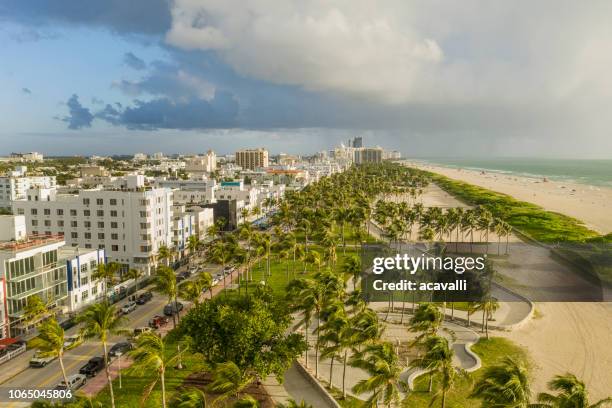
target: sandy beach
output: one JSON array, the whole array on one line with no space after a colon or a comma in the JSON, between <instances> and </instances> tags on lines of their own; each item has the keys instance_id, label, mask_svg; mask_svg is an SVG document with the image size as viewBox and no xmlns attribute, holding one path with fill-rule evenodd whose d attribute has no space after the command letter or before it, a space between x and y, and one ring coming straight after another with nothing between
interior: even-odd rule
<instances>
[{"instance_id":1,"label":"sandy beach","mask_svg":"<svg viewBox=\"0 0 612 408\"><path fill-rule=\"evenodd\" d=\"M454 179L459 180L512 196L517 199L534 203L548 210L558 212L579 219L588 227L603 234L612 233L612 189L581 184L522 177L494 172L484 172L427 165L420 163L410 163L411 166L441 174Z\"/></svg>"}]
</instances>

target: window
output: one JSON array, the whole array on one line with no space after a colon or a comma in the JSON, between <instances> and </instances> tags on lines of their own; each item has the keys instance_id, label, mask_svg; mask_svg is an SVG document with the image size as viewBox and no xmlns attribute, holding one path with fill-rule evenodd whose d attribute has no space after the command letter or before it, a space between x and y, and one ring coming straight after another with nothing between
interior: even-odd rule
<instances>
[{"instance_id":1,"label":"window","mask_svg":"<svg viewBox=\"0 0 612 408\"><path fill-rule=\"evenodd\" d=\"M77 214L77 210L75 209L71 209L70 211L70 215L72 216L76 216Z\"/></svg>"},{"instance_id":2,"label":"window","mask_svg":"<svg viewBox=\"0 0 612 408\"><path fill-rule=\"evenodd\" d=\"M85 248L90 249L92 247L91 244L87 243L85 244Z\"/></svg>"},{"instance_id":3,"label":"window","mask_svg":"<svg viewBox=\"0 0 612 408\"><path fill-rule=\"evenodd\" d=\"M88 284L89 279L86 275L85 277L82 277L81 280L81 285L85 285Z\"/></svg>"},{"instance_id":4,"label":"window","mask_svg":"<svg viewBox=\"0 0 612 408\"><path fill-rule=\"evenodd\" d=\"M96 200L96 204L99 205L103 205L103 199L101 198L97 198Z\"/></svg>"},{"instance_id":5,"label":"window","mask_svg":"<svg viewBox=\"0 0 612 408\"><path fill-rule=\"evenodd\" d=\"M86 290L82 292L82 300L84 300L88 298L89 294L90 293Z\"/></svg>"},{"instance_id":6,"label":"window","mask_svg":"<svg viewBox=\"0 0 612 408\"><path fill-rule=\"evenodd\" d=\"M97 261L95 260L91 260L89 266L90 264L90 269L93 270L97 269Z\"/></svg>"},{"instance_id":7,"label":"window","mask_svg":"<svg viewBox=\"0 0 612 408\"><path fill-rule=\"evenodd\" d=\"M31 215L37 215L37 209L33 208L32 210L31 208Z\"/></svg>"},{"instance_id":8,"label":"window","mask_svg":"<svg viewBox=\"0 0 612 408\"><path fill-rule=\"evenodd\" d=\"M89 198L84 198L83 200L83 204L85 205L89 205L90 203L90 202Z\"/></svg>"},{"instance_id":9,"label":"window","mask_svg":"<svg viewBox=\"0 0 612 408\"><path fill-rule=\"evenodd\" d=\"M118 226L117 222L111 222L111 228L115 229L119 227Z\"/></svg>"},{"instance_id":10,"label":"window","mask_svg":"<svg viewBox=\"0 0 612 408\"><path fill-rule=\"evenodd\" d=\"M38 225L38 221L36 220L31 220L31 222L32 226L36 226Z\"/></svg>"},{"instance_id":11,"label":"window","mask_svg":"<svg viewBox=\"0 0 612 408\"><path fill-rule=\"evenodd\" d=\"M84 221L84 225L86 228L90 228L91 226L91 222L89 221Z\"/></svg>"},{"instance_id":12,"label":"window","mask_svg":"<svg viewBox=\"0 0 612 408\"><path fill-rule=\"evenodd\" d=\"M92 287L91 290L91 294L92 296L97 294L98 290L97 285L96 285Z\"/></svg>"},{"instance_id":13,"label":"window","mask_svg":"<svg viewBox=\"0 0 612 408\"><path fill-rule=\"evenodd\" d=\"M62 220L58 220L57 223L58 227L64 227L64 221Z\"/></svg>"},{"instance_id":14,"label":"window","mask_svg":"<svg viewBox=\"0 0 612 408\"><path fill-rule=\"evenodd\" d=\"M104 222L98 222L97 224L98 228L104 228Z\"/></svg>"},{"instance_id":15,"label":"window","mask_svg":"<svg viewBox=\"0 0 612 408\"><path fill-rule=\"evenodd\" d=\"M75 239L78 238L78 233L76 232L71 232L71 238Z\"/></svg>"},{"instance_id":16,"label":"window","mask_svg":"<svg viewBox=\"0 0 612 408\"><path fill-rule=\"evenodd\" d=\"M98 248L101 249L105 249L105 245L103 244L99 244Z\"/></svg>"},{"instance_id":17,"label":"window","mask_svg":"<svg viewBox=\"0 0 612 408\"><path fill-rule=\"evenodd\" d=\"M22 259L16 260L8 263L8 269L11 278L16 278L23 275L28 273L34 271L34 257L30 257Z\"/></svg>"},{"instance_id":18,"label":"window","mask_svg":"<svg viewBox=\"0 0 612 408\"><path fill-rule=\"evenodd\" d=\"M51 236L52 235L51 231L45 231L45 235L47 236Z\"/></svg>"},{"instance_id":19,"label":"window","mask_svg":"<svg viewBox=\"0 0 612 408\"><path fill-rule=\"evenodd\" d=\"M117 200L115 199L110 199L110 205L113 206L117 205Z\"/></svg>"},{"instance_id":20,"label":"window","mask_svg":"<svg viewBox=\"0 0 612 408\"><path fill-rule=\"evenodd\" d=\"M53 251L49 251L42 254L43 256L43 266L45 266L56 262L57 260L57 250L51 250Z\"/></svg>"},{"instance_id":21,"label":"window","mask_svg":"<svg viewBox=\"0 0 612 408\"><path fill-rule=\"evenodd\" d=\"M111 239L114 240L118 240L118 234L116 233L112 233L111 235Z\"/></svg>"},{"instance_id":22,"label":"window","mask_svg":"<svg viewBox=\"0 0 612 408\"><path fill-rule=\"evenodd\" d=\"M51 226L51 222L50 220L46 220L45 219L44 224L46 227L50 227Z\"/></svg>"},{"instance_id":23,"label":"window","mask_svg":"<svg viewBox=\"0 0 612 408\"><path fill-rule=\"evenodd\" d=\"M111 210L110 213L111 217L117 217L117 211L115 210Z\"/></svg>"},{"instance_id":24,"label":"window","mask_svg":"<svg viewBox=\"0 0 612 408\"><path fill-rule=\"evenodd\" d=\"M117 252L115 251L119 251L119 246L117 245L112 245L111 248L111 250Z\"/></svg>"},{"instance_id":25,"label":"window","mask_svg":"<svg viewBox=\"0 0 612 408\"><path fill-rule=\"evenodd\" d=\"M51 215L51 210L46 208L46 209L43 210L44 215Z\"/></svg>"},{"instance_id":26,"label":"window","mask_svg":"<svg viewBox=\"0 0 612 408\"><path fill-rule=\"evenodd\" d=\"M90 210L86 209L85 211L84 209L84 216L88 216L86 217L90 216L91 213Z\"/></svg>"},{"instance_id":27,"label":"window","mask_svg":"<svg viewBox=\"0 0 612 408\"><path fill-rule=\"evenodd\" d=\"M70 223L71 227L74 228L78 227L78 222L76 220L72 220Z\"/></svg>"},{"instance_id":28,"label":"window","mask_svg":"<svg viewBox=\"0 0 612 408\"><path fill-rule=\"evenodd\" d=\"M85 263L80 265L80 271L83 272L87 272L88 268L88 267L87 263Z\"/></svg>"},{"instance_id":29,"label":"window","mask_svg":"<svg viewBox=\"0 0 612 408\"><path fill-rule=\"evenodd\" d=\"M19 208L17 211L18 215L24 215L24 213L25 213L23 208Z\"/></svg>"},{"instance_id":30,"label":"window","mask_svg":"<svg viewBox=\"0 0 612 408\"><path fill-rule=\"evenodd\" d=\"M85 239L91 239L91 233L87 232L85 232L84 235Z\"/></svg>"},{"instance_id":31,"label":"window","mask_svg":"<svg viewBox=\"0 0 612 408\"><path fill-rule=\"evenodd\" d=\"M104 233L98 233L98 239L104 239L105 237Z\"/></svg>"},{"instance_id":32,"label":"window","mask_svg":"<svg viewBox=\"0 0 612 408\"><path fill-rule=\"evenodd\" d=\"M57 208L56 213L58 216L63 216L64 212L63 209L58 209Z\"/></svg>"},{"instance_id":33,"label":"window","mask_svg":"<svg viewBox=\"0 0 612 408\"><path fill-rule=\"evenodd\" d=\"M102 210L97 210L97 212L96 212L98 217L103 217L104 215L104 211Z\"/></svg>"}]
</instances>

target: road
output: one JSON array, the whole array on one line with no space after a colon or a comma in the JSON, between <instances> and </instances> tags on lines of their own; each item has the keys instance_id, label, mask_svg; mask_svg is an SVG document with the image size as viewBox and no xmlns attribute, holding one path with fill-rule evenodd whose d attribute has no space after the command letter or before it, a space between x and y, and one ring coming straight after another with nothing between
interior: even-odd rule
<instances>
[{"instance_id":1,"label":"road","mask_svg":"<svg viewBox=\"0 0 612 408\"><path fill-rule=\"evenodd\" d=\"M17 402L8 402L8 389L47 389L54 388L62 379L61 368L57 359L42 368L31 368L28 364L30 358L34 354L34 350L28 350L26 353L0 366L0 370L13 371L18 373L0 384L0 407L27 407L31 403ZM78 373L79 369L92 357L103 355L103 347L101 342L95 339L90 339L74 349L65 352L63 360L67 376ZM139 305L134 311L127 315L128 321L126 326L130 329L147 325L150 318L157 314L163 314L163 308L167 302L167 297L154 292L153 299L144 305ZM120 336L110 336L108 343L108 350L114 344L127 338L125 334ZM213 273L220 271L219 267L207 266L198 270ZM77 334L79 327L74 327L66 331L66 336ZM125 299L117 303L117 308L121 308L128 301ZM187 268L186 266L178 269L177 273ZM97 375L104 375L103 371ZM138 291L142 292L150 288Z\"/></svg>"}]
</instances>

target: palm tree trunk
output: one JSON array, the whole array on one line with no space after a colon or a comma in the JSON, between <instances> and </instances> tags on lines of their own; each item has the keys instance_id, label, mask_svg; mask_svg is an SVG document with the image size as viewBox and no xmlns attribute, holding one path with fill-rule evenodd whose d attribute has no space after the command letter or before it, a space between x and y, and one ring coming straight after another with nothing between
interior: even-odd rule
<instances>
[{"instance_id":1,"label":"palm tree trunk","mask_svg":"<svg viewBox=\"0 0 612 408\"><path fill-rule=\"evenodd\" d=\"M329 384L331 390L333 387L332 383L333 375L333 369L334 357L332 354L330 365L330 375Z\"/></svg>"},{"instance_id":2,"label":"palm tree trunk","mask_svg":"<svg viewBox=\"0 0 612 408\"><path fill-rule=\"evenodd\" d=\"M308 367L308 362L309 342L309 337L308 337L310 326L310 320L307 320L306 322L305 335L306 344L305 359L305 365L307 369Z\"/></svg>"},{"instance_id":3,"label":"palm tree trunk","mask_svg":"<svg viewBox=\"0 0 612 408\"><path fill-rule=\"evenodd\" d=\"M317 341L315 347L315 378L318 378L318 354L320 335L320 329L319 331L320 325L320 312L318 309L317 314Z\"/></svg>"},{"instance_id":4,"label":"palm tree trunk","mask_svg":"<svg viewBox=\"0 0 612 408\"><path fill-rule=\"evenodd\" d=\"M104 352L105 370L109 386L110 395L111 403L111 408L115 408L115 404L113 388L108 362L108 358L107 347L106 341L102 341L103 348Z\"/></svg>"},{"instance_id":5,"label":"palm tree trunk","mask_svg":"<svg viewBox=\"0 0 612 408\"><path fill-rule=\"evenodd\" d=\"M428 392L430 393L432 392L433 384L433 373L430 373L429 376L429 381Z\"/></svg>"},{"instance_id":6,"label":"palm tree trunk","mask_svg":"<svg viewBox=\"0 0 612 408\"><path fill-rule=\"evenodd\" d=\"M60 365L62 373L63 379L67 387L68 387L68 383L65 369L63 361L63 351L58 354L58 358Z\"/></svg>"},{"instance_id":7,"label":"palm tree trunk","mask_svg":"<svg viewBox=\"0 0 612 408\"><path fill-rule=\"evenodd\" d=\"M161 379L162 397L162 407L165 408L166 408L166 399L165 380L165 373L163 368L161 371Z\"/></svg>"},{"instance_id":8,"label":"palm tree trunk","mask_svg":"<svg viewBox=\"0 0 612 408\"><path fill-rule=\"evenodd\" d=\"M346 375L347 357L348 349L345 349L344 353L343 368L342 387L342 394L344 399L346 399L346 392L345 383Z\"/></svg>"}]
</instances>

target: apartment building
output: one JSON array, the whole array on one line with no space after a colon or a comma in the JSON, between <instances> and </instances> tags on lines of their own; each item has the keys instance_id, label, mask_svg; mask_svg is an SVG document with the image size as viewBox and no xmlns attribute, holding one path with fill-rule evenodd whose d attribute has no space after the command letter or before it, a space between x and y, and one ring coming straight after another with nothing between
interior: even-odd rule
<instances>
[{"instance_id":1,"label":"apartment building","mask_svg":"<svg viewBox=\"0 0 612 408\"><path fill-rule=\"evenodd\" d=\"M374 163L378 163L382 162L383 154L383 149L378 147L376 148L358 148L354 150L354 160L355 164Z\"/></svg>"},{"instance_id":2,"label":"apartment building","mask_svg":"<svg viewBox=\"0 0 612 408\"><path fill-rule=\"evenodd\" d=\"M247 208L250 212L254 208L259 205L258 196L260 192L260 188L249 185L245 185L242 180L222 182L216 196L217 200L231 200L242 201L242 207Z\"/></svg>"},{"instance_id":3,"label":"apartment building","mask_svg":"<svg viewBox=\"0 0 612 408\"><path fill-rule=\"evenodd\" d=\"M66 246L59 249L58 257L66 261L67 277L67 287L68 291L67 306L69 311L73 312L89 305L103 299L106 292L105 283L102 279L94 280L92 276L98 269L98 265L105 263L105 249L85 249L77 247Z\"/></svg>"},{"instance_id":4,"label":"apartment building","mask_svg":"<svg viewBox=\"0 0 612 408\"><path fill-rule=\"evenodd\" d=\"M0 275L4 279L6 287L6 313L9 319L10 327L9 333L13 335L21 333L29 329L23 321L24 308L29 297L37 295L47 304L50 312L61 311L65 304L68 295L66 265L58 255L58 250L66 244L63 237L55 235L41 236L26 236L26 221L24 216L5 215L0 217Z\"/></svg>"},{"instance_id":5,"label":"apartment building","mask_svg":"<svg viewBox=\"0 0 612 408\"><path fill-rule=\"evenodd\" d=\"M22 200L26 198L27 190L34 187L53 188L57 185L55 176L25 176L23 171L18 171L8 175L0 177L0 208L11 208L14 201L18 200Z\"/></svg>"},{"instance_id":6,"label":"apartment building","mask_svg":"<svg viewBox=\"0 0 612 408\"><path fill-rule=\"evenodd\" d=\"M161 245L171 246L173 233L172 211L173 193L167 188L144 188L142 175L134 178L129 178L122 188L112 189L101 188L81 190L76 194L58 194L56 189L29 189L26 200L13 201L13 213L25 216L28 234L41 235L63 235L68 245L88 249L104 249L108 260L120 263L123 269L138 268L148 274L155 263L155 255Z\"/></svg>"},{"instance_id":7,"label":"apartment building","mask_svg":"<svg viewBox=\"0 0 612 408\"><path fill-rule=\"evenodd\" d=\"M196 234L196 218L195 214L186 211L186 207L183 205L173 205L173 235L172 242L175 249L183 256L188 245L189 237Z\"/></svg>"},{"instance_id":8,"label":"apartment building","mask_svg":"<svg viewBox=\"0 0 612 408\"><path fill-rule=\"evenodd\" d=\"M173 190L173 201L177 204L211 204L215 202L216 196L219 186L215 179L206 179L206 178L182 180L183 179L169 179L159 178L154 180L154 185L160 188L167 188Z\"/></svg>"},{"instance_id":9,"label":"apartment building","mask_svg":"<svg viewBox=\"0 0 612 408\"><path fill-rule=\"evenodd\" d=\"M235 158L236 164L244 169L254 170L258 168L263 168L268 167L269 163L268 155L268 151L263 148L259 148L255 149L248 149L236 151Z\"/></svg>"},{"instance_id":10,"label":"apartment building","mask_svg":"<svg viewBox=\"0 0 612 408\"><path fill-rule=\"evenodd\" d=\"M210 173L215 171L217 167L217 158L215 153L211 149L204 155L191 157L185 160L186 161L185 170L188 173L196 175L201 175Z\"/></svg>"}]
</instances>

